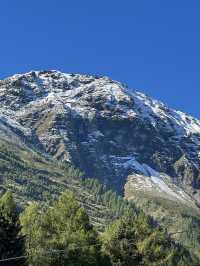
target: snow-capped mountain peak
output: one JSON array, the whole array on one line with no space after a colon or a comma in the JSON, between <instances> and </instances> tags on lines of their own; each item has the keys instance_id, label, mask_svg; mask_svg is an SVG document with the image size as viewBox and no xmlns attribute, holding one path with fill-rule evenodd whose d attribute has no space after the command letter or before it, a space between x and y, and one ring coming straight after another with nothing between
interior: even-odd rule
<instances>
[{"instance_id":1,"label":"snow-capped mountain peak","mask_svg":"<svg viewBox=\"0 0 200 266\"><path fill-rule=\"evenodd\" d=\"M4 80L0 81L0 115L2 120L6 121L14 128L21 130L23 135L31 140L35 146L58 159L71 162L86 172L87 176L95 176L121 192L128 176L138 173L131 162L136 161L141 165L146 165L157 172L170 176L172 185L178 186L200 203L200 121L184 113L169 108L162 103L152 99L146 95L128 88L121 83L104 76L98 76L74 74L67 74L54 70L49 71L34 71L24 74L18 74Z\"/></svg>"}]
</instances>

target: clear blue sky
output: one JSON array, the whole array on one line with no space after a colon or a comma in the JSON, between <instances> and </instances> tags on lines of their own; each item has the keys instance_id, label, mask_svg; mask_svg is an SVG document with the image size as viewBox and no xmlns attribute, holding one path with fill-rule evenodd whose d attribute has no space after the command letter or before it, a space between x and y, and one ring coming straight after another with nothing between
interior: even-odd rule
<instances>
[{"instance_id":1,"label":"clear blue sky","mask_svg":"<svg viewBox=\"0 0 200 266\"><path fill-rule=\"evenodd\" d=\"M0 79L15 73L26 72L31 70L48 69L58 69L65 72L75 72L106 75L112 78L126 83L131 87L143 91L152 96L165 102L170 106L187 112L200 118L199 100L200 96L200 0L194 0L190 1L186 0L123 0L35 0L31 1L23 0L1 0L0 5L1 14L0 19Z\"/></svg>"}]
</instances>

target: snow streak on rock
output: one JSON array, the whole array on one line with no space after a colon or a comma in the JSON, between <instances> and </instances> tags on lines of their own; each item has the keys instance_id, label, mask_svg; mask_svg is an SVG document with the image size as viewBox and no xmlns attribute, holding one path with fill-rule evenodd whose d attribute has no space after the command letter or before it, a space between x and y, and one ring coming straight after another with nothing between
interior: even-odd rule
<instances>
[{"instance_id":1,"label":"snow streak on rock","mask_svg":"<svg viewBox=\"0 0 200 266\"><path fill-rule=\"evenodd\" d=\"M173 199L189 201L193 198L200 204L200 121L184 113L170 109L162 103L151 98L139 92L130 89L122 84L107 77L63 73L54 71L34 71L24 74L18 74L4 80L0 81L0 123L1 132L5 131L5 126L12 129L15 134L19 134L29 141L39 149L53 156L57 159L71 162L85 172L87 176L96 177L106 184L122 192L128 176L134 176L138 178L129 178L128 185L131 181L136 190L141 182L143 188L148 187L155 188L155 192L167 195Z\"/></svg>"}]
</instances>

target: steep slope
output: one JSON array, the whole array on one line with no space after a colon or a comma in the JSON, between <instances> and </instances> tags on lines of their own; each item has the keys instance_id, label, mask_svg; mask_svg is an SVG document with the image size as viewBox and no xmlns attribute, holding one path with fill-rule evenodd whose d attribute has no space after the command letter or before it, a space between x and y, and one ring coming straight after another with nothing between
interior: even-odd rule
<instances>
[{"instance_id":1,"label":"steep slope","mask_svg":"<svg viewBox=\"0 0 200 266\"><path fill-rule=\"evenodd\" d=\"M73 191L78 200L88 213L92 222L99 230L103 230L110 222L119 217L119 216L130 204L114 193L108 190L94 179L93 180L81 179L82 173L71 166L71 165L59 162L47 155L36 151L30 144L28 147L26 138L21 130L13 124L0 120L0 194L8 189L12 191L20 207L22 207L33 201L39 202L43 205L46 206L60 195L60 193L66 190ZM119 202L116 206L115 202Z\"/></svg>"},{"instance_id":2,"label":"steep slope","mask_svg":"<svg viewBox=\"0 0 200 266\"><path fill-rule=\"evenodd\" d=\"M200 121L180 112L169 109L160 102L153 100L138 92L132 92L123 85L106 77L98 77L74 74L65 74L55 71L42 71L40 72L32 72L22 75L16 75L0 82L0 113L8 119L12 119L19 127L23 127L24 133L35 146L48 153L61 160L71 162L85 172L87 176L96 177L117 190L122 191L128 175L139 172L135 164L145 164L159 173L164 173L171 177L171 182L184 190L199 203L200 199L200 176L199 171L200 161L199 157L200 151Z\"/></svg>"},{"instance_id":3,"label":"steep slope","mask_svg":"<svg viewBox=\"0 0 200 266\"><path fill-rule=\"evenodd\" d=\"M169 109L165 105L138 92L132 91L122 84L105 77L101 77L73 74L66 74L56 71L42 71L16 75L0 82L0 167L1 189L13 189L18 200L24 202L35 200L43 201L57 197L59 193L67 188L74 191L81 202L87 209L93 222L101 228L116 216L120 208L113 212L110 208L110 203L99 199L97 191L93 191L78 178L79 173L68 165L72 165L85 172L85 176L98 178L105 185L123 194L125 187L125 197L135 203L157 219L159 223L166 227L174 237L192 249L199 250L200 228L200 214L199 210L200 198L200 121L180 112ZM110 198L116 201L109 193L105 197L108 202ZM173 233L179 231L185 231L177 235ZM94 184L98 191L103 190ZM193 239L191 232L196 235Z\"/></svg>"}]
</instances>

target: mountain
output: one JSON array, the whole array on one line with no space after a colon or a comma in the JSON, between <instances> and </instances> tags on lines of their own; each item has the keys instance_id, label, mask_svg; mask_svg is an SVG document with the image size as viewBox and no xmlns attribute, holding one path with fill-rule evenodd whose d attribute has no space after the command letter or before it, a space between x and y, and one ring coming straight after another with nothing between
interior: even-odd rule
<instances>
[{"instance_id":1,"label":"mountain","mask_svg":"<svg viewBox=\"0 0 200 266\"><path fill-rule=\"evenodd\" d=\"M56 195L65 188L74 188L76 193L86 193L81 183L74 178L69 177L69 164L83 172L85 177L96 178L103 184L132 201L146 212L153 216L172 233L182 225L184 233L175 237L182 242L196 245L199 240L200 230L200 121L179 111L172 110L159 101L154 100L139 92L130 89L125 85L106 77L74 74L65 74L58 71L33 71L28 73L15 75L0 82L0 141L1 145L0 154L1 183L3 188L14 188L17 197L26 201L34 199L43 200L42 195ZM196 237L188 236L188 230L195 230ZM99 208L103 210L107 208L102 203ZM94 203L91 208L98 208Z\"/></svg>"},{"instance_id":2,"label":"mountain","mask_svg":"<svg viewBox=\"0 0 200 266\"><path fill-rule=\"evenodd\" d=\"M200 121L180 112L172 110L161 103L151 99L141 93L130 90L123 85L106 77L97 77L73 74L65 74L55 71L42 71L40 72L32 72L22 75L16 75L0 82L0 112L2 121L8 121L16 131L20 129L26 139L39 149L63 161L71 162L85 172L87 176L97 178L119 191L123 191L123 187L127 180L127 176L137 173L150 177L154 176L153 182L161 192L168 194L172 198L185 198L188 202L190 197L200 203L200 177L199 173L200 161ZM169 176L174 186L180 186L180 191L176 197L171 191L167 184L161 184L155 180L155 176L161 175L160 179L163 180L162 174ZM185 190L186 196L181 189Z\"/></svg>"}]
</instances>

